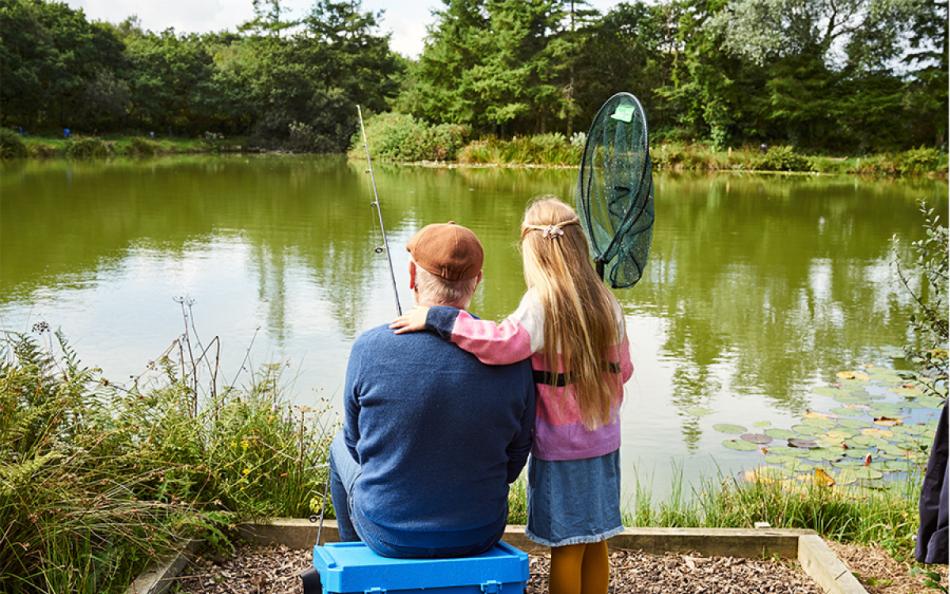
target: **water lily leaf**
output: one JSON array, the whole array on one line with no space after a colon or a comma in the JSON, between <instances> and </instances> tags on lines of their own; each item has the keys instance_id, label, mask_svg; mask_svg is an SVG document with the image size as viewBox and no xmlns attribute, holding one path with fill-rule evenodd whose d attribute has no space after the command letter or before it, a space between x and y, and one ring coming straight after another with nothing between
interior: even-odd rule
<instances>
[{"instance_id":1,"label":"water lily leaf","mask_svg":"<svg viewBox=\"0 0 950 594\"><path fill-rule=\"evenodd\" d=\"M811 417L802 421L802 423L816 427L822 427L826 429L830 429L835 426L837 419L824 419L816 417Z\"/></svg>"},{"instance_id":2,"label":"water lily leaf","mask_svg":"<svg viewBox=\"0 0 950 594\"><path fill-rule=\"evenodd\" d=\"M847 380L868 381L870 378L868 374L864 372L860 371L840 371L835 375L841 380Z\"/></svg>"},{"instance_id":3,"label":"water lily leaf","mask_svg":"<svg viewBox=\"0 0 950 594\"><path fill-rule=\"evenodd\" d=\"M852 429L857 429L868 426L870 422L865 420L859 419L844 418L838 420L838 426L845 428Z\"/></svg>"},{"instance_id":4,"label":"water lily leaf","mask_svg":"<svg viewBox=\"0 0 950 594\"><path fill-rule=\"evenodd\" d=\"M861 430L861 434L869 437L884 438L888 438L894 435L893 431L889 430L874 428L867 428Z\"/></svg>"},{"instance_id":5,"label":"water lily leaf","mask_svg":"<svg viewBox=\"0 0 950 594\"><path fill-rule=\"evenodd\" d=\"M695 417L699 417L706 416L711 414L715 411L711 408L700 406L693 406L688 408L684 411L687 415Z\"/></svg>"},{"instance_id":6,"label":"water lily leaf","mask_svg":"<svg viewBox=\"0 0 950 594\"><path fill-rule=\"evenodd\" d=\"M875 416L885 416L896 417L901 415L902 407L893 403L873 403L870 407L870 412Z\"/></svg>"},{"instance_id":7,"label":"water lily leaf","mask_svg":"<svg viewBox=\"0 0 950 594\"><path fill-rule=\"evenodd\" d=\"M815 420L829 420L834 418L833 416L826 413L815 411L808 409L803 416L804 419Z\"/></svg>"},{"instance_id":8,"label":"water lily leaf","mask_svg":"<svg viewBox=\"0 0 950 594\"><path fill-rule=\"evenodd\" d=\"M772 442L773 438L769 436L764 434L750 433L743 433L739 438L752 443L762 445L768 444Z\"/></svg>"},{"instance_id":9,"label":"water lily leaf","mask_svg":"<svg viewBox=\"0 0 950 594\"><path fill-rule=\"evenodd\" d=\"M922 424L906 424L893 427L892 430L897 434L917 436L926 436L933 432L935 428L930 426L931 425L920 423Z\"/></svg>"},{"instance_id":10,"label":"water lily leaf","mask_svg":"<svg viewBox=\"0 0 950 594\"><path fill-rule=\"evenodd\" d=\"M848 469L848 472L853 472L855 477L859 480L873 481L883 477L884 473L879 470L865 466L853 469Z\"/></svg>"},{"instance_id":11,"label":"water lily leaf","mask_svg":"<svg viewBox=\"0 0 950 594\"><path fill-rule=\"evenodd\" d=\"M824 437L826 439L842 441L852 437L856 434L851 431L847 431L840 429L836 429L828 432Z\"/></svg>"},{"instance_id":12,"label":"water lily leaf","mask_svg":"<svg viewBox=\"0 0 950 594\"><path fill-rule=\"evenodd\" d=\"M744 426L733 424L713 424L713 429L721 433L732 434L741 434L746 432L746 428Z\"/></svg>"},{"instance_id":13,"label":"water lily leaf","mask_svg":"<svg viewBox=\"0 0 950 594\"><path fill-rule=\"evenodd\" d=\"M773 453L771 452L765 456L765 462L768 464L778 465L780 466L784 465L793 466L802 464L803 460L795 456L786 454L783 449L782 453Z\"/></svg>"},{"instance_id":14,"label":"water lily leaf","mask_svg":"<svg viewBox=\"0 0 950 594\"><path fill-rule=\"evenodd\" d=\"M876 468L884 472L908 472L917 469L917 465L909 460L893 460L891 461L884 461L877 465Z\"/></svg>"},{"instance_id":15,"label":"water lily leaf","mask_svg":"<svg viewBox=\"0 0 950 594\"><path fill-rule=\"evenodd\" d=\"M888 443L882 437L862 434L849 439L849 445L857 446L870 447L878 446Z\"/></svg>"},{"instance_id":16,"label":"water lily leaf","mask_svg":"<svg viewBox=\"0 0 950 594\"><path fill-rule=\"evenodd\" d=\"M903 423L902 419L898 417L892 417L883 416L874 418L874 423L883 426L892 427Z\"/></svg>"},{"instance_id":17,"label":"water lily leaf","mask_svg":"<svg viewBox=\"0 0 950 594\"><path fill-rule=\"evenodd\" d=\"M753 424L754 427L761 428L765 428L771 426L771 421L765 420L761 420L763 421L758 421L754 423Z\"/></svg>"},{"instance_id":18,"label":"water lily leaf","mask_svg":"<svg viewBox=\"0 0 950 594\"><path fill-rule=\"evenodd\" d=\"M833 397L837 401L841 403L863 403L868 401L868 396L854 393L842 392L841 392Z\"/></svg>"},{"instance_id":19,"label":"water lily leaf","mask_svg":"<svg viewBox=\"0 0 950 594\"><path fill-rule=\"evenodd\" d=\"M749 482L773 483L787 479L792 476L792 472L786 469L770 466L763 466L757 468L745 471L743 475L744 479Z\"/></svg>"},{"instance_id":20,"label":"water lily leaf","mask_svg":"<svg viewBox=\"0 0 950 594\"><path fill-rule=\"evenodd\" d=\"M789 447L805 449L816 449L819 447L816 441L808 439L788 438L788 443Z\"/></svg>"},{"instance_id":21,"label":"water lily leaf","mask_svg":"<svg viewBox=\"0 0 950 594\"><path fill-rule=\"evenodd\" d=\"M792 427L792 431L800 435L814 436L816 437L825 433L828 428L814 424L800 424Z\"/></svg>"},{"instance_id":22,"label":"water lily leaf","mask_svg":"<svg viewBox=\"0 0 950 594\"><path fill-rule=\"evenodd\" d=\"M840 449L828 448L821 448L808 451L807 459L815 461L833 462L842 459L844 451Z\"/></svg>"},{"instance_id":23,"label":"water lily leaf","mask_svg":"<svg viewBox=\"0 0 950 594\"><path fill-rule=\"evenodd\" d=\"M754 451L758 449L758 445L739 439L730 439L722 442L723 446L729 449L741 451Z\"/></svg>"},{"instance_id":24,"label":"water lily leaf","mask_svg":"<svg viewBox=\"0 0 950 594\"><path fill-rule=\"evenodd\" d=\"M919 396L923 394L922 390L918 386L911 384L906 384L894 389L893 392L901 396L912 397Z\"/></svg>"},{"instance_id":25,"label":"water lily leaf","mask_svg":"<svg viewBox=\"0 0 950 594\"><path fill-rule=\"evenodd\" d=\"M798 436L796 432L787 429L777 428L770 428L765 430L765 434L775 439L786 439Z\"/></svg>"}]
</instances>

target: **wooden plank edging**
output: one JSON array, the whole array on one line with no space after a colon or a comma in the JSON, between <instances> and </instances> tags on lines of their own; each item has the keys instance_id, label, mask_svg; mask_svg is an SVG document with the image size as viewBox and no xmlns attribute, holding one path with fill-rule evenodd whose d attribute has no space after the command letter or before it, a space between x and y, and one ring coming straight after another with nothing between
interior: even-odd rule
<instances>
[{"instance_id":1,"label":"wooden plank edging","mask_svg":"<svg viewBox=\"0 0 950 594\"><path fill-rule=\"evenodd\" d=\"M192 539L186 542L184 546L175 554L159 562L156 566L149 569L140 574L127 589L126 594L164 594L171 586L178 575L185 566L190 558L197 551L201 541Z\"/></svg>"},{"instance_id":2,"label":"wooden plank edging","mask_svg":"<svg viewBox=\"0 0 950 594\"><path fill-rule=\"evenodd\" d=\"M707 556L726 556L752 558L775 557L798 561L804 571L827 594L869 594L821 538L812 530L776 529L677 528L627 528L608 541L611 548L641 550L655 554L695 552ZM316 541L318 525L306 519L277 518L257 523L243 523L236 526L241 538L253 544L266 545L280 544L295 549L311 549ZM188 545L177 555L138 577L125 594L164 594L196 548L198 541L189 541ZM548 549L532 542L525 535L523 525L508 525L503 540L530 553L544 552ZM337 521L326 520L322 529L321 544L338 540Z\"/></svg>"},{"instance_id":3,"label":"wooden plank edging","mask_svg":"<svg viewBox=\"0 0 950 594\"><path fill-rule=\"evenodd\" d=\"M869 594L866 590L824 541L818 535L805 535L799 538L798 560L803 570L823 589L826 594Z\"/></svg>"}]
</instances>

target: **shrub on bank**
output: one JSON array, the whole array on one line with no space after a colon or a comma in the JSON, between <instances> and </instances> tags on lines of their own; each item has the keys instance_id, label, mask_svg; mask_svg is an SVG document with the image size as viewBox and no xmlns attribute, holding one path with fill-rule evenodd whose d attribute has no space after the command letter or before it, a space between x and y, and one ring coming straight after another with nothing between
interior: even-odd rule
<instances>
[{"instance_id":1,"label":"shrub on bank","mask_svg":"<svg viewBox=\"0 0 950 594\"><path fill-rule=\"evenodd\" d=\"M13 131L6 128L0 128L0 159L22 158L28 156L27 148L20 136Z\"/></svg>"},{"instance_id":2,"label":"shrub on bank","mask_svg":"<svg viewBox=\"0 0 950 594\"><path fill-rule=\"evenodd\" d=\"M371 116L365 121L366 133L371 153L374 159L399 162L435 161L455 160L459 149L463 146L469 130L464 126L447 124L434 125L415 119L412 115L391 112ZM357 159L365 159L362 135L358 129L351 140L350 157Z\"/></svg>"},{"instance_id":3,"label":"shrub on bank","mask_svg":"<svg viewBox=\"0 0 950 594\"><path fill-rule=\"evenodd\" d=\"M561 133L548 133L530 136L520 136L507 140L491 137L471 142L458 153L458 162L468 164L526 164L575 166L579 164L583 151L583 144L573 142Z\"/></svg>"},{"instance_id":4,"label":"shrub on bank","mask_svg":"<svg viewBox=\"0 0 950 594\"><path fill-rule=\"evenodd\" d=\"M774 146L768 148L766 152L753 161L752 165L752 169L764 171L805 172L811 171L811 165L808 158L797 153L792 146Z\"/></svg>"},{"instance_id":5,"label":"shrub on bank","mask_svg":"<svg viewBox=\"0 0 950 594\"><path fill-rule=\"evenodd\" d=\"M66 141L65 148L65 156L72 158L97 158L106 157L111 154L110 146L106 142L99 138L95 137L77 137Z\"/></svg>"}]
</instances>

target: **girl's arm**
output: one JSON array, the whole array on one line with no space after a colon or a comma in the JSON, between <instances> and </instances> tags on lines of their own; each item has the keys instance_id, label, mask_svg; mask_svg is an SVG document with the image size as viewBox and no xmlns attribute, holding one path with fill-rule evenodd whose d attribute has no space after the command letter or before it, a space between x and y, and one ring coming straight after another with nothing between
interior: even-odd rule
<instances>
[{"instance_id":1,"label":"girl's arm","mask_svg":"<svg viewBox=\"0 0 950 594\"><path fill-rule=\"evenodd\" d=\"M473 354L483 363L491 365L506 365L527 359L543 346L543 321L539 309L529 293L525 295L519 308L501 323L478 319L467 312L454 307L444 306L429 307L423 312L421 307L393 322L390 326L398 333L423 329L421 317L425 314L424 329L454 343L464 350Z\"/></svg>"}]
</instances>

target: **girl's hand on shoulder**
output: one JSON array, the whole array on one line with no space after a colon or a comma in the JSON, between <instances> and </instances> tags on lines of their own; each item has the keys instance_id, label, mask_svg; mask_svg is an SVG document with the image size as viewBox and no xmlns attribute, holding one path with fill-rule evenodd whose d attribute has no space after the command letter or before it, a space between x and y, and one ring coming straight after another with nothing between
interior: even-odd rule
<instances>
[{"instance_id":1,"label":"girl's hand on shoulder","mask_svg":"<svg viewBox=\"0 0 950 594\"><path fill-rule=\"evenodd\" d=\"M400 334L420 331L425 330L427 315L429 308L422 306L415 306L412 310L398 317L390 323L389 328L394 330L394 334Z\"/></svg>"}]
</instances>

